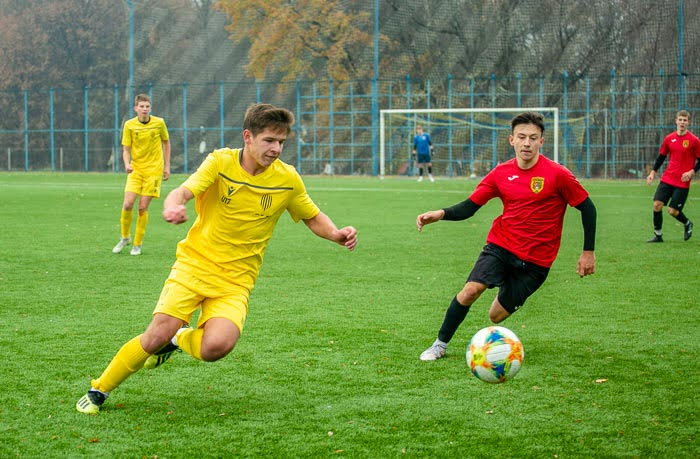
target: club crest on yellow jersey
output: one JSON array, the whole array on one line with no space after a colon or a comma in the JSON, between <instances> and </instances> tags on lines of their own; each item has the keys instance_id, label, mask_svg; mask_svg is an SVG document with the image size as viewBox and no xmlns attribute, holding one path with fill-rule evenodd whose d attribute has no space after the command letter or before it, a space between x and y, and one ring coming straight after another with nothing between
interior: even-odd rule
<instances>
[{"instance_id":1,"label":"club crest on yellow jersey","mask_svg":"<svg viewBox=\"0 0 700 459\"><path fill-rule=\"evenodd\" d=\"M261 196L260 200L260 204L262 208L263 212L269 209L272 203L272 198L270 194L265 194Z\"/></svg>"},{"instance_id":2,"label":"club crest on yellow jersey","mask_svg":"<svg viewBox=\"0 0 700 459\"><path fill-rule=\"evenodd\" d=\"M542 191L544 187L544 177L532 177L531 180L530 187L532 191L536 194Z\"/></svg>"}]
</instances>

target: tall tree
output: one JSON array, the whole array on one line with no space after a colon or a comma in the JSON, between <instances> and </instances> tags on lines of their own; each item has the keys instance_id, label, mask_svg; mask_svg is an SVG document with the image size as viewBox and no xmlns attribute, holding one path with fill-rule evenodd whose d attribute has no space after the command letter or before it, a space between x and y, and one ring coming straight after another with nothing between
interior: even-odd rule
<instances>
[{"instance_id":1,"label":"tall tree","mask_svg":"<svg viewBox=\"0 0 700 459\"><path fill-rule=\"evenodd\" d=\"M124 3L107 0L58 0L50 2L39 0L0 0L0 85L1 89L56 86L65 83L73 87L77 82L83 85L112 84L123 80L122 76L126 74L126 51L127 15Z\"/></svg>"},{"instance_id":2,"label":"tall tree","mask_svg":"<svg viewBox=\"0 0 700 459\"><path fill-rule=\"evenodd\" d=\"M231 19L231 23L228 27L232 40L239 41L246 39L250 42L248 74L260 80L281 74L283 82L299 78L331 78L341 80L372 77L373 68L371 64L372 26L370 13L360 8L359 2L352 2L336 0L220 0L214 5ZM388 38L381 36L385 45L389 44Z\"/></svg>"}]
</instances>

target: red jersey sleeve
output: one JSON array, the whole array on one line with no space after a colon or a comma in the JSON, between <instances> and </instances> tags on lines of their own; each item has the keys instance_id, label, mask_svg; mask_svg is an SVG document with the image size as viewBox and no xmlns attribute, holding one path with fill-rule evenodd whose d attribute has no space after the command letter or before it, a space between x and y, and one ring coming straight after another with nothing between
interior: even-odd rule
<instances>
[{"instance_id":1,"label":"red jersey sleeve","mask_svg":"<svg viewBox=\"0 0 700 459\"><path fill-rule=\"evenodd\" d=\"M569 206L574 207L582 203L588 196L588 192L583 187L570 170L562 166L562 172L559 176L561 194Z\"/></svg>"},{"instance_id":2,"label":"red jersey sleeve","mask_svg":"<svg viewBox=\"0 0 700 459\"><path fill-rule=\"evenodd\" d=\"M491 198L500 197L500 193L496 184L496 176L498 173L498 167L488 173L481 181L469 197L471 201L480 206L485 205Z\"/></svg>"}]
</instances>

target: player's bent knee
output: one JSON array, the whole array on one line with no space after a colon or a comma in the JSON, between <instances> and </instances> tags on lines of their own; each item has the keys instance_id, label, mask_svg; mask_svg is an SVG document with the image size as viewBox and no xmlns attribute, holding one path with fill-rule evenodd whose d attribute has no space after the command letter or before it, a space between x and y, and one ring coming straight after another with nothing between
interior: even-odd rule
<instances>
[{"instance_id":1,"label":"player's bent knee","mask_svg":"<svg viewBox=\"0 0 700 459\"><path fill-rule=\"evenodd\" d=\"M235 345L235 341L227 340L207 340L202 343L201 355L203 360L209 362L213 362L221 359L228 355L233 349Z\"/></svg>"},{"instance_id":2,"label":"player's bent knee","mask_svg":"<svg viewBox=\"0 0 700 459\"><path fill-rule=\"evenodd\" d=\"M472 282L468 282L462 290L458 293L457 298L458 302L463 305L467 306L473 304L480 296L486 288L484 285Z\"/></svg>"},{"instance_id":3,"label":"player's bent knee","mask_svg":"<svg viewBox=\"0 0 700 459\"><path fill-rule=\"evenodd\" d=\"M676 209L669 207L668 210L668 212L671 216L676 217L679 213L680 212Z\"/></svg>"},{"instance_id":4,"label":"player's bent knee","mask_svg":"<svg viewBox=\"0 0 700 459\"><path fill-rule=\"evenodd\" d=\"M500 303L496 297L489 311L489 318L492 323L497 324L501 322L510 316L510 314Z\"/></svg>"}]
</instances>

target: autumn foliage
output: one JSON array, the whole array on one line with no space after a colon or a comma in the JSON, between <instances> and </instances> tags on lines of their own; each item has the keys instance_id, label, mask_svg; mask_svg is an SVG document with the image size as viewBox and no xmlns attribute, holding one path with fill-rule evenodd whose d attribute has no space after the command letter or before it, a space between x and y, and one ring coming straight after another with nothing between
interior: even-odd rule
<instances>
[{"instance_id":1,"label":"autumn foliage","mask_svg":"<svg viewBox=\"0 0 700 459\"><path fill-rule=\"evenodd\" d=\"M339 80L346 80L372 77L371 53L373 41L372 13L360 8L353 10L349 3L336 0L220 0L214 5L229 17L231 22L228 28L234 41L248 40L250 44L248 55L247 73L258 80L269 78L289 81L298 78L331 78ZM386 36L381 39L386 44Z\"/></svg>"}]
</instances>

